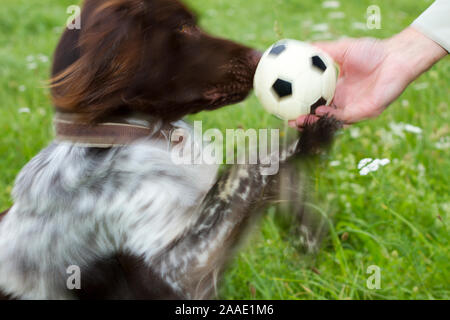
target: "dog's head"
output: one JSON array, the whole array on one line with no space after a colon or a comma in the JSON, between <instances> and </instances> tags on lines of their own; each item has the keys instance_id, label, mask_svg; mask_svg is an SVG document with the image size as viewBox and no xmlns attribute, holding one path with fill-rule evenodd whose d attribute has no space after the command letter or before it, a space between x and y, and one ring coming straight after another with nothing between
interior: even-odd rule
<instances>
[{"instance_id":1,"label":"dog's head","mask_svg":"<svg viewBox=\"0 0 450 320\"><path fill-rule=\"evenodd\" d=\"M65 30L54 56L52 87L52 96L57 109L64 112L73 112L83 116L87 121L99 121L104 117L113 114L137 111L147 113L168 120L178 119L187 114L216 108L241 101L247 96L252 87L254 73L260 57L259 52L230 41L213 37L204 32L197 26L195 16L182 4L177 0L85 0L81 16L81 29Z\"/></svg>"}]
</instances>

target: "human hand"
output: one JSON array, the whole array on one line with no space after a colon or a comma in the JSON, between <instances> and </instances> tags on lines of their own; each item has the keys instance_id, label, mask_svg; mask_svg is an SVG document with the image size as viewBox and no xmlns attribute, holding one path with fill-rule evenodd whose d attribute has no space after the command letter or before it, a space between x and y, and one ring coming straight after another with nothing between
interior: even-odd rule
<instances>
[{"instance_id":1,"label":"human hand","mask_svg":"<svg viewBox=\"0 0 450 320\"><path fill-rule=\"evenodd\" d=\"M440 59L448 53L433 41L412 28L408 28L399 34L387 40L378 40L366 38L360 39L345 39L340 41L315 43L314 44L329 54L340 65L341 71L338 81L334 98L331 106L323 106L316 109L316 116L322 116L326 114L332 115L346 124L351 124L380 115L405 89L408 85ZM305 123L306 119L314 121L317 117L308 115L289 122L289 126L301 129Z\"/></svg>"}]
</instances>

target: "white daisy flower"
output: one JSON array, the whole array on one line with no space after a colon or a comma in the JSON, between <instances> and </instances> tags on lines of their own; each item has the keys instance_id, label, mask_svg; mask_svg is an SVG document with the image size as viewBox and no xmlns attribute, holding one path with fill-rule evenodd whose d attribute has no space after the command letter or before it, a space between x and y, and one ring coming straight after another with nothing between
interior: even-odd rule
<instances>
[{"instance_id":1,"label":"white daisy flower","mask_svg":"<svg viewBox=\"0 0 450 320\"><path fill-rule=\"evenodd\" d=\"M336 167L340 165L342 163L338 160L333 160L335 161L331 161L329 164L330 167Z\"/></svg>"},{"instance_id":2,"label":"white daisy flower","mask_svg":"<svg viewBox=\"0 0 450 320\"><path fill-rule=\"evenodd\" d=\"M27 67L29 70L33 70L37 68L37 63L35 62L30 62L32 63L28 63Z\"/></svg>"},{"instance_id":3,"label":"white daisy flower","mask_svg":"<svg viewBox=\"0 0 450 320\"><path fill-rule=\"evenodd\" d=\"M420 134L422 133L422 129L418 127L417 127L409 124L405 124L404 129L405 131L416 134Z\"/></svg>"},{"instance_id":4,"label":"white daisy flower","mask_svg":"<svg viewBox=\"0 0 450 320\"><path fill-rule=\"evenodd\" d=\"M49 59L46 55L40 54L39 53L38 58L42 63L46 63L50 60Z\"/></svg>"},{"instance_id":5,"label":"white daisy flower","mask_svg":"<svg viewBox=\"0 0 450 320\"><path fill-rule=\"evenodd\" d=\"M360 137L360 128L356 127L355 128L351 128L350 130L350 134L351 138L356 139Z\"/></svg>"},{"instance_id":6,"label":"white daisy flower","mask_svg":"<svg viewBox=\"0 0 450 320\"><path fill-rule=\"evenodd\" d=\"M328 18L331 19L344 19L345 17L345 13L340 11L334 11L336 12L331 12L328 14Z\"/></svg>"},{"instance_id":7,"label":"white daisy flower","mask_svg":"<svg viewBox=\"0 0 450 320\"><path fill-rule=\"evenodd\" d=\"M311 30L317 32L325 32L329 30L329 25L326 23L322 23L320 24L316 24L311 27Z\"/></svg>"},{"instance_id":8,"label":"white daisy flower","mask_svg":"<svg viewBox=\"0 0 450 320\"><path fill-rule=\"evenodd\" d=\"M411 133L418 135L422 134L423 130L420 128L416 126L410 124L406 124L401 122L399 123L395 123L391 122L389 125L392 131L392 133L403 138L405 137L404 132L408 132Z\"/></svg>"},{"instance_id":9,"label":"white daisy flower","mask_svg":"<svg viewBox=\"0 0 450 320\"><path fill-rule=\"evenodd\" d=\"M367 169L371 172L374 172L378 170L380 166L379 160L377 159L374 160L374 161L369 164L364 168L362 169Z\"/></svg>"},{"instance_id":10,"label":"white daisy flower","mask_svg":"<svg viewBox=\"0 0 450 320\"><path fill-rule=\"evenodd\" d=\"M24 108L19 108L18 112L21 113L30 113L30 109L26 107L22 107Z\"/></svg>"},{"instance_id":11,"label":"white daisy flower","mask_svg":"<svg viewBox=\"0 0 450 320\"><path fill-rule=\"evenodd\" d=\"M340 6L340 2L338 1L325 1L322 3L322 7L325 8L333 8L331 9L339 8Z\"/></svg>"},{"instance_id":12,"label":"white daisy flower","mask_svg":"<svg viewBox=\"0 0 450 320\"><path fill-rule=\"evenodd\" d=\"M328 40L333 38L333 35L331 33L327 32L323 33L321 33L315 34L311 36L311 40L315 41L318 40Z\"/></svg>"},{"instance_id":13,"label":"white daisy flower","mask_svg":"<svg viewBox=\"0 0 450 320\"><path fill-rule=\"evenodd\" d=\"M358 169L360 169L364 167L368 164L374 160L371 158L366 158L364 159L363 159L359 162L358 167Z\"/></svg>"},{"instance_id":14,"label":"white daisy flower","mask_svg":"<svg viewBox=\"0 0 450 320\"><path fill-rule=\"evenodd\" d=\"M359 162L358 169L360 170L359 174L362 176L368 175L369 173L378 171L380 167L381 167L385 166L391 162L389 159L375 159L368 158L364 159Z\"/></svg>"}]
</instances>

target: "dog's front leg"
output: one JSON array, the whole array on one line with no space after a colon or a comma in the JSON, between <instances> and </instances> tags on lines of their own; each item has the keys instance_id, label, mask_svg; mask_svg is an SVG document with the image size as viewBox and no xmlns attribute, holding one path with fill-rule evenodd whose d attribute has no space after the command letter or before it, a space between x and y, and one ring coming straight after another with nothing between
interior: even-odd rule
<instances>
[{"instance_id":1,"label":"dog's front leg","mask_svg":"<svg viewBox=\"0 0 450 320\"><path fill-rule=\"evenodd\" d=\"M197 219L188 227L186 232L161 253L157 256L152 257L150 264L139 257L127 254L121 254L118 258L126 277L130 294L125 294L124 298L151 299L204 299L212 296L217 278L244 228L245 223L262 203L262 198L266 186L272 178L261 175L259 166L242 165L229 168L209 192L200 206Z\"/></svg>"},{"instance_id":2,"label":"dog's front leg","mask_svg":"<svg viewBox=\"0 0 450 320\"><path fill-rule=\"evenodd\" d=\"M161 256L158 268L161 276L183 293L186 298L195 299L201 299L211 297L217 279L241 234L248 220L256 209L261 206L265 188L272 178L268 176L261 175L259 166L242 165L230 168L220 179L207 195L200 208L201 212L197 223L180 239L176 242L167 254Z\"/></svg>"},{"instance_id":3,"label":"dog's front leg","mask_svg":"<svg viewBox=\"0 0 450 320\"><path fill-rule=\"evenodd\" d=\"M196 224L180 239L174 244L169 252L160 258L159 269L161 275L171 283L182 291L187 298L198 299L211 297L219 275L239 238L246 223L260 207L266 203L265 199L274 195L278 186L280 174L273 176L262 175L264 167L260 165L233 166L225 173L207 195L200 208L201 212ZM287 164L289 159L302 158L315 154L330 144L336 131L341 128L342 124L333 118L323 117L317 122L308 124L305 128L300 140L282 152L278 159L283 168Z\"/></svg>"},{"instance_id":4,"label":"dog's front leg","mask_svg":"<svg viewBox=\"0 0 450 320\"><path fill-rule=\"evenodd\" d=\"M152 260L151 274L156 275L159 280L164 282L164 287L171 288L171 294L167 297L164 293L158 298L174 297L173 293L182 298L197 299L209 298L213 294L218 278L233 250L247 222L266 202L266 197L273 195L273 187L277 185L278 176L268 176L261 174L263 167L259 165L242 165L229 168L209 192L199 208L200 212L195 222L187 228L186 232L169 246L162 254ZM330 142L335 132L341 125L335 119L323 118L316 123L306 128L300 140L282 153L279 160L282 165L290 158L298 156L308 156ZM159 285L151 280L145 282L150 287Z\"/></svg>"}]
</instances>

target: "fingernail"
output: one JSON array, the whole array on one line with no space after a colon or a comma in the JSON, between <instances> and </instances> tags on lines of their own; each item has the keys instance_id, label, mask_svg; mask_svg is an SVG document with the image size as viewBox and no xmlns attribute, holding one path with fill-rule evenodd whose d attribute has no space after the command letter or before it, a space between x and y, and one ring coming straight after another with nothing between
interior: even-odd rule
<instances>
[{"instance_id":1,"label":"fingernail","mask_svg":"<svg viewBox=\"0 0 450 320\"><path fill-rule=\"evenodd\" d=\"M290 120L292 121L288 121L288 126L292 128L296 128L297 126L296 121L294 120Z\"/></svg>"}]
</instances>

